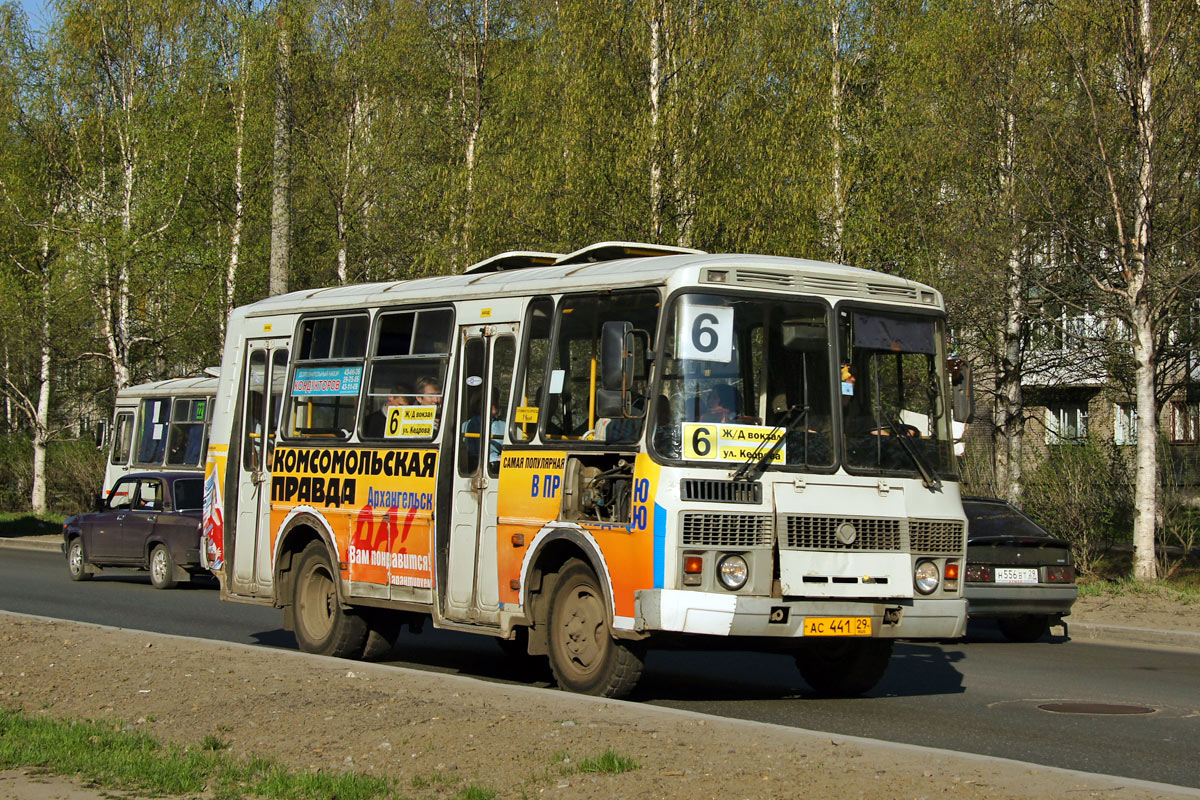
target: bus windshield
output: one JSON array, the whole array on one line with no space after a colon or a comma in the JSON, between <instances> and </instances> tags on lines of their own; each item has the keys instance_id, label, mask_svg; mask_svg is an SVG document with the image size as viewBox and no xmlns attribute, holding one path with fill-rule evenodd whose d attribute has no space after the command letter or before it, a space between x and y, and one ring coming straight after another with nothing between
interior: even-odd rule
<instances>
[{"instance_id":1,"label":"bus windshield","mask_svg":"<svg viewBox=\"0 0 1200 800\"><path fill-rule=\"evenodd\" d=\"M763 466L832 471L839 457L847 470L860 474L890 474L935 479L953 472L952 444L946 402L942 323L935 317L864 309L840 310L835 341L828 306L816 300L782 301L776 298L689 293L676 297L669 310L651 443L661 457L698 463L738 465L766 458ZM834 341L840 342L838 363L831 363Z\"/></svg>"},{"instance_id":2,"label":"bus windshield","mask_svg":"<svg viewBox=\"0 0 1200 800\"><path fill-rule=\"evenodd\" d=\"M709 463L741 463L766 452L782 437L771 458L772 465L829 468L834 464L831 367L828 306L818 301L793 301L758 297L689 293L678 296L671 305L663 347L664 357L651 442L662 457ZM787 417L791 421L786 430L780 427Z\"/></svg>"},{"instance_id":3,"label":"bus windshield","mask_svg":"<svg viewBox=\"0 0 1200 800\"><path fill-rule=\"evenodd\" d=\"M927 316L862 309L844 309L839 312L839 339L841 346L839 385L843 424L843 445L846 469L853 472L913 474L946 476L954 472L951 426L946 395L944 328L939 319Z\"/></svg>"}]
</instances>

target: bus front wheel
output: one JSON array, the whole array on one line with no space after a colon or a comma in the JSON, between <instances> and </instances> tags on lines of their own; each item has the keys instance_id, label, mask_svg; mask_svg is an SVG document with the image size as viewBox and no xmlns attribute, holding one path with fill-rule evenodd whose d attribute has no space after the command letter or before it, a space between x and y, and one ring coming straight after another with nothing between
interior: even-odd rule
<instances>
[{"instance_id":1,"label":"bus front wheel","mask_svg":"<svg viewBox=\"0 0 1200 800\"><path fill-rule=\"evenodd\" d=\"M881 679L887 667L892 651L892 639L824 639L805 643L795 655L797 665L804 680L819 694L833 696L851 696L863 694L873 688Z\"/></svg>"},{"instance_id":2,"label":"bus front wheel","mask_svg":"<svg viewBox=\"0 0 1200 800\"><path fill-rule=\"evenodd\" d=\"M368 633L368 626L362 617L349 611L341 604L337 593L336 578L324 546L319 542L312 542L301 553L293 586L293 606L296 638L302 652L346 658L358 658L362 656Z\"/></svg>"},{"instance_id":3,"label":"bus front wheel","mask_svg":"<svg viewBox=\"0 0 1200 800\"><path fill-rule=\"evenodd\" d=\"M560 688L573 692L613 698L623 697L631 692L641 675L643 664L640 648L614 638L610 628L604 596L593 570L581 560L572 559L564 565L554 586L550 608L548 638L550 667Z\"/></svg>"}]
</instances>

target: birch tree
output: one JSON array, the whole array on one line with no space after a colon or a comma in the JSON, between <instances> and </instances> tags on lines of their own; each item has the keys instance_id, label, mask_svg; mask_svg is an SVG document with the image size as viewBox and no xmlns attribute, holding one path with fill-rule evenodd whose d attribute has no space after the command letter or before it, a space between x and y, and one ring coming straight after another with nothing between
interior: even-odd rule
<instances>
[{"instance_id":1,"label":"birch tree","mask_svg":"<svg viewBox=\"0 0 1200 800\"><path fill-rule=\"evenodd\" d=\"M1200 6L1181 0L1110 0L1101 4L1066 2L1056 5L1046 17L1046 52L1057 56L1062 79L1045 87L1059 112L1047 139L1055 152L1053 182L1071 189L1077 204L1069 218L1050 202L1046 207L1068 249L1072 267L1089 277L1110 311L1128 329L1133 366L1135 404L1139 425L1135 457L1134 578L1147 581L1157 577L1154 553L1158 462L1158 407L1155 390L1164 326L1193 298L1198 266L1194 258L1195 159L1200 143L1196 122L1197 92L1195 61Z\"/></svg>"}]
</instances>

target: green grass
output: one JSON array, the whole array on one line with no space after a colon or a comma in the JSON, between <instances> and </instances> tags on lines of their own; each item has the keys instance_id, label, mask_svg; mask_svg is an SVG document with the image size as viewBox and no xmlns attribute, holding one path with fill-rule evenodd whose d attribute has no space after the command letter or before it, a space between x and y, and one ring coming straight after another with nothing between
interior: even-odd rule
<instances>
[{"instance_id":1,"label":"green grass","mask_svg":"<svg viewBox=\"0 0 1200 800\"><path fill-rule=\"evenodd\" d=\"M1085 597L1128 596L1158 596L1186 605L1200 602L1200 586L1191 581L1171 580L1161 580L1148 582L1140 581L1126 576L1106 579L1082 579L1079 584L1079 595Z\"/></svg>"},{"instance_id":2,"label":"green grass","mask_svg":"<svg viewBox=\"0 0 1200 800\"><path fill-rule=\"evenodd\" d=\"M68 515L47 513L36 515L30 512L0 512L0 538L14 538L29 536L62 533L63 519Z\"/></svg>"},{"instance_id":3,"label":"green grass","mask_svg":"<svg viewBox=\"0 0 1200 800\"><path fill-rule=\"evenodd\" d=\"M584 758L578 764L578 771L585 773L595 773L618 774L634 770L639 767L637 760L631 757L622 755L610 748L598 755Z\"/></svg>"},{"instance_id":4,"label":"green grass","mask_svg":"<svg viewBox=\"0 0 1200 800\"><path fill-rule=\"evenodd\" d=\"M454 800L495 800L498 796L496 791L488 787L472 783L463 789L454 796Z\"/></svg>"},{"instance_id":5,"label":"green grass","mask_svg":"<svg viewBox=\"0 0 1200 800\"><path fill-rule=\"evenodd\" d=\"M73 775L100 786L160 795L196 795L208 788L218 800L268 797L283 800L370 800L397 797L393 781L350 773L293 772L263 758L240 761L212 746L221 740L208 736L195 751L173 745L164 746L146 734L124 731L92 722L67 722L30 716L16 711L0 709L0 770L31 765L58 774ZM495 794L468 797L463 800L492 800Z\"/></svg>"}]
</instances>

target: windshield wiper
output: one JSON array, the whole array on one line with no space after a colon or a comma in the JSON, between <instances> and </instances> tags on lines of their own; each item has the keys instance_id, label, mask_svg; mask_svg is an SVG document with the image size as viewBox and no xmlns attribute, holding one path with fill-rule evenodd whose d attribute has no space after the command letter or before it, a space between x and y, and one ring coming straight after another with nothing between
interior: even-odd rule
<instances>
[{"instance_id":1,"label":"windshield wiper","mask_svg":"<svg viewBox=\"0 0 1200 800\"><path fill-rule=\"evenodd\" d=\"M784 442L788 434L801 422L807 420L809 410L809 406L794 405L789 408L784 417L758 445L750 457L735 471L731 475L732 480L746 480L750 482L756 481ZM759 453L770 437L782 429L782 433L773 442L768 450L760 456Z\"/></svg>"},{"instance_id":2,"label":"windshield wiper","mask_svg":"<svg viewBox=\"0 0 1200 800\"><path fill-rule=\"evenodd\" d=\"M908 436L904 431L905 426L895 417L888 417L887 426L893 438L897 440L902 448L912 460L921 476L923 484L927 489L942 489L942 483L936 474Z\"/></svg>"}]
</instances>

